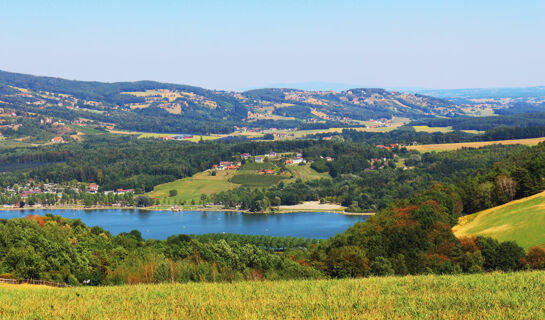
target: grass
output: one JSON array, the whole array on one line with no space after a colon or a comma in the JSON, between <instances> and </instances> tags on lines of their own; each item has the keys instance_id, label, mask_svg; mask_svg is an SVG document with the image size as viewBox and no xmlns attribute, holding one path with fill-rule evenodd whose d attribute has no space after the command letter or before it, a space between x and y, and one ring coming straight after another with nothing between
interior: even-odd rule
<instances>
[{"instance_id":1,"label":"grass","mask_svg":"<svg viewBox=\"0 0 545 320\"><path fill-rule=\"evenodd\" d=\"M96 129L90 127L74 125L68 125L68 127L82 133L86 135L102 135L109 134L109 132L107 131L96 130Z\"/></svg>"},{"instance_id":2,"label":"grass","mask_svg":"<svg viewBox=\"0 0 545 320\"><path fill-rule=\"evenodd\" d=\"M496 144L509 145L514 145L516 144L532 146L544 141L545 141L545 136L540 138L520 139L495 141L477 142L451 143L452 144L431 144L427 145L407 146L407 149L414 150L422 152L443 151L447 151L456 150L463 148L478 148L482 147Z\"/></svg>"},{"instance_id":3,"label":"grass","mask_svg":"<svg viewBox=\"0 0 545 320\"><path fill-rule=\"evenodd\" d=\"M288 167L294 178L289 180L289 177L284 175L260 175L257 171L263 169L275 169L274 163L247 163L238 171L217 171L216 176L212 176L208 171L198 173L191 177L177 180L156 186L153 191L149 192L148 196L159 199L167 198L167 204L177 204L184 200L188 206L193 199L196 203L200 203L200 198L201 194L205 194L209 195L223 191L227 191L239 186L252 187L268 187L278 183L283 180L287 182L291 182L298 178L305 180L325 178L331 178L328 173L319 173L312 169L308 164L304 166L290 166ZM178 195L171 198L169 194L170 190L177 190Z\"/></svg>"},{"instance_id":4,"label":"grass","mask_svg":"<svg viewBox=\"0 0 545 320\"><path fill-rule=\"evenodd\" d=\"M283 180L288 178L284 176L274 175L261 175L249 173L246 173L242 172L235 175L231 180L232 183L239 184L245 187L268 187L278 183Z\"/></svg>"},{"instance_id":5,"label":"grass","mask_svg":"<svg viewBox=\"0 0 545 320\"><path fill-rule=\"evenodd\" d=\"M0 318L5 319L217 319L533 319L545 319L545 272L500 273L468 275L392 277L340 280L256 282L168 284L101 287L55 288L36 286L0 285Z\"/></svg>"},{"instance_id":6,"label":"grass","mask_svg":"<svg viewBox=\"0 0 545 320\"><path fill-rule=\"evenodd\" d=\"M275 165L273 163L269 162L258 163L252 162L248 162L241 167L240 170L245 171L255 170L270 169L274 169L275 167Z\"/></svg>"},{"instance_id":7,"label":"grass","mask_svg":"<svg viewBox=\"0 0 545 320\"><path fill-rule=\"evenodd\" d=\"M520 245L526 248L536 245L545 245L545 192L533 196L513 201L506 204L466 216L460 218L458 224L452 229L457 236L478 235L490 236L501 241L514 240Z\"/></svg>"},{"instance_id":8,"label":"grass","mask_svg":"<svg viewBox=\"0 0 545 320\"><path fill-rule=\"evenodd\" d=\"M200 203L200 194L205 194L209 195L213 193L217 193L235 188L237 185L228 180L235 175L235 171L218 171L215 177L208 172L201 172L194 175L194 176L159 185L154 188L154 190L147 194L151 197L160 199L167 197L171 202L174 201L184 201L188 204L194 199L196 203ZM169 197L169 190L178 190L178 195L174 197Z\"/></svg>"},{"instance_id":9,"label":"grass","mask_svg":"<svg viewBox=\"0 0 545 320\"><path fill-rule=\"evenodd\" d=\"M445 133L450 132L452 131L452 127L438 127L420 126L413 126L416 132L422 132L433 133L438 132Z\"/></svg>"},{"instance_id":10,"label":"grass","mask_svg":"<svg viewBox=\"0 0 545 320\"><path fill-rule=\"evenodd\" d=\"M296 165L288 166L289 171L291 172L294 177L294 179L301 179L304 181L319 179L325 178L327 179L331 179L331 177L328 172L320 173L316 171L310 167L310 164L305 164L304 166Z\"/></svg>"},{"instance_id":11,"label":"grass","mask_svg":"<svg viewBox=\"0 0 545 320\"><path fill-rule=\"evenodd\" d=\"M166 133L158 133L140 132L136 131L116 130L109 130L109 132L113 134L130 135L137 135L139 139L146 138L160 138L170 136L175 136L178 134ZM185 139L182 141L200 142L201 138L206 141L209 140L215 140L226 136L228 135L193 135L193 137L189 139Z\"/></svg>"},{"instance_id":12,"label":"grass","mask_svg":"<svg viewBox=\"0 0 545 320\"><path fill-rule=\"evenodd\" d=\"M0 149L5 149L20 148L36 146L39 144L34 144L21 142L12 140L4 139L0 139Z\"/></svg>"}]
</instances>

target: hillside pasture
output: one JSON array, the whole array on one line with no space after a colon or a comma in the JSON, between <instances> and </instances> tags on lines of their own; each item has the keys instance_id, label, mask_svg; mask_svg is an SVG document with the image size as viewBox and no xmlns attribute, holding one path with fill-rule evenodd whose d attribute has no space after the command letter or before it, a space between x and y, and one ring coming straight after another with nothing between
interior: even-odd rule
<instances>
[{"instance_id":1,"label":"hillside pasture","mask_svg":"<svg viewBox=\"0 0 545 320\"><path fill-rule=\"evenodd\" d=\"M461 217L453 230L458 237L473 235L480 235L493 237L501 241L506 241L511 240L526 248L536 245L545 246L545 191L533 196L513 201L503 205L489 209L467 216Z\"/></svg>"},{"instance_id":2,"label":"hillside pasture","mask_svg":"<svg viewBox=\"0 0 545 320\"><path fill-rule=\"evenodd\" d=\"M153 198L162 199L166 197L171 204L178 203L183 200L188 204L193 200L197 203L199 203L201 194L209 195L223 191L228 191L238 186L228 180L235 175L235 171L218 171L214 177L209 171L198 173L191 177L177 180L156 186L148 195ZM176 190L179 194L174 197L170 197L169 194L170 190Z\"/></svg>"},{"instance_id":3,"label":"hillside pasture","mask_svg":"<svg viewBox=\"0 0 545 320\"><path fill-rule=\"evenodd\" d=\"M287 166L288 170L290 171L293 176L293 179L301 179L304 181L320 179L324 178L327 179L331 179L331 177L328 172L320 173L315 170L311 168L310 164L306 164L302 166L300 165L295 165Z\"/></svg>"},{"instance_id":4,"label":"hillside pasture","mask_svg":"<svg viewBox=\"0 0 545 320\"><path fill-rule=\"evenodd\" d=\"M540 138L521 139L505 140L495 141L473 142L454 143L446 144L433 144L425 145L407 146L407 149L419 151L419 152L448 151L456 150L464 148L478 148L497 144L506 145L526 145L531 146L536 145L541 142L545 141L545 136Z\"/></svg>"},{"instance_id":5,"label":"hillside pasture","mask_svg":"<svg viewBox=\"0 0 545 320\"><path fill-rule=\"evenodd\" d=\"M201 283L59 288L0 284L0 318L5 319L241 319L541 319L545 318L545 271L535 272L476 274L470 275L383 277L345 280L236 282L232 283Z\"/></svg>"}]
</instances>

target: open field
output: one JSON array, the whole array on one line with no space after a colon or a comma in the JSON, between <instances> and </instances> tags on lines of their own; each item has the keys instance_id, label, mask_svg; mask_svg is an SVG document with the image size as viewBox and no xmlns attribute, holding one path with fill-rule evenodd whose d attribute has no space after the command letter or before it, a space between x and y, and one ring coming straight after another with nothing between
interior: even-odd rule
<instances>
[{"instance_id":1,"label":"open field","mask_svg":"<svg viewBox=\"0 0 545 320\"><path fill-rule=\"evenodd\" d=\"M4 149L17 148L27 147L38 146L39 144L30 143L26 143L12 140L4 139L0 139L0 149Z\"/></svg>"},{"instance_id":2,"label":"open field","mask_svg":"<svg viewBox=\"0 0 545 320\"><path fill-rule=\"evenodd\" d=\"M451 126L445 127L439 127L419 126L413 126L416 132L421 132L434 133L438 132L442 133L446 133L454 131ZM467 133L475 134L479 134L484 132L485 131L471 130L459 130L459 131Z\"/></svg>"},{"instance_id":3,"label":"open field","mask_svg":"<svg viewBox=\"0 0 545 320\"><path fill-rule=\"evenodd\" d=\"M312 169L309 164L302 166L287 166L294 178L290 180L288 175L261 175L256 172L261 169L273 169L276 167L271 163L247 163L238 171L217 171L216 176L212 176L209 172L200 172L191 177L177 180L156 186L153 191L149 192L148 196L159 199L167 198L167 204L177 204L181 201L185 201L188 206L192 200L199 204L201 194L205 194L209 195L223 191L227 191L239 186L254 187L268 187L281 181L292 182L299 178L305 181L314 179L331 178L328 173L319 173ZM169 190L178 190L178 195L174 197L169 196Z\"/></svg>"},{"instance_id":4,"label":"open field","mask_svg":"<svg viewBox=\"0 0 545 320\"><path fill-rule=\"evenodd\" d=\"M429 319L543 319L545 315L545 272L498 273L467 275L389 277L345 280L240 282L219 284L205 283L60 288L0 285L0 318L7 319L223 319Z\"/></svg>"},{"instance_id":5,"label":"open field","mask_svg":"<svg viewBox=\"0 0 545 320\"><path fill-rule=\"evenodd\" d=\"M238 186L228 180L235 175L235 171L218 171L215 177L208 172L201 172L194 175L194 176L159 185L154 188L154 190L147 194L151 197L161 199L168 196L171 202L176 201L177 203L180 201L185 201L188 205L193 200L199 203L201 194L205 194L209 195L213 193L217 193L223 191L227 191ZM178 190L178 195L174 197L169 197L169 190Z\"/></svg>"},{"instance_id":6,"label":"open field","mask_svg":"<svg viewBox=\"0 0 545 320\"><path fill-rule=\"evenodd\" d=\"M452 130L452 127L438 127L420 126L413 126L416 132L424 132L431 133L440 132L444 133L453 131Z\"/></svg>"},{"instance_id":7,"label":"open field","mask_svg":"<svg viewBox=\"0 0 545 320\"><path fill-rule=\"evenodd\" d=\"M260 175L252 173L245 173L245 171L240 171L242 172L236 174L231 180L232 183L241 185L245 187L249 187L253 188L258 187L269 187L278 183L283 180L288 178L288 177L277 175Z\"/></svg>"},{"instance_id":8,"label":"open field","mask_svg":"<svg viewBox=\"0 0 545 320\"><path fill-rule=\"evenodd\" d=\"M460 218L457 225L452 229L457 236L478 235L490 236L501 241L513 240L523 247L527 248L534 245L545 245L545 191L533 196L513 201L506 204L466 216Z\"/></svg>"},{"instance_id":9,"label":"open field","mask_svg":"<svg viewBox=\"0 0 545 320\"><path fill-rule=\"evenodd\" d=\"M414 150L422 152L441 151L448 151L455 150L463 148L477 148L496 144L509 145L514 145L516 144L532 146L544 141L545 141L545 136L540 138L521 139L507 140L496 141L474 142L455 143L447 144L435 144L425 145L407 146L407 149Z\"/></svg>"},{"instance_id":10,"label":"open field","mask_svg":"<svg viewBox=\"0 0 545 320\"><path fill-rule=\"evenodd\" d=\"M325 178L327 179L331 179L331 177L328 172L320 173L316 171L310 167L310 164L305 164L304 166L296 165L287 166L288 170L291 172L294 177L293 179L301 179L304 181L319 179Z\"/></svg>"}]
</instances>

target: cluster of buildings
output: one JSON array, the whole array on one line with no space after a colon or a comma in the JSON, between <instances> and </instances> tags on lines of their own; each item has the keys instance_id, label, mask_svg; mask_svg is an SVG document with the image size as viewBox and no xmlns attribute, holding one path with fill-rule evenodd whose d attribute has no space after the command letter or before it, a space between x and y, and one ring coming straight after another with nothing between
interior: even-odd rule
<instances>
[{"instance_id":1,"label":"cluster of buildings","mask_svg":"<svg viewBox=\"0 0 545 320\"><path fill-rule=\"evenodd\" d=\"M110 191L105 191L104 194L117 194L122 195L128 193L134 193L134 189L124 189L120 188L113 191L109 190Z\"/></svg>"},{"instance_id":2,"label":"cluster of buildings","mask_svg":"<svg viewBox=\"0 0 545 320\"><path fill-rule=\"evenodd\" d=\"M119 188L115 190L112 190L104 191L104 194L117 194L122 195L128 193L134 193L134 189L125 189ZM98 184L94 183L90 183L86 191L94 194L98 192L100 187L99 186Z\"/></svg>"},{"instance_id":3,"label":"cluster of buildings","mask_svg":"<svg viewBox=\"0 0 545 320\"><path fill-rule=\"evenodd\" d=\"M262 156L256 156L254 159L255 162L258 163L264 163L265 159L265 158L269 158L269 159L273 158L277 158L278 156L279 155L275 152L273 151L269 153Z\"/></svg>"},{"instance_id":4,"label":"cluster of buildings","mask_svg":"<svg viewBox=\"0 0 545 320\"><path fill-rule=\"evenodd\" d=\"M184 140L192 139L195 137L192 135L177 135L173 136L163 136L162 139L165 140L169 141L172 140L179 140L177 141Z\"/></svg>"},{"instance_id":5,"label":"cluster of buildings","mask_svg":"<svg viewBox=\"0 0 545 320\"><path fill-rule=\"evenodd\" d=\"M398 146L397 144L393 144L385 145L380 144L375 146L378 148L380 148L384 149L389 150L393 149Z\"/></svg>"},{"instance_id":6,"label":"cluster of buildings","mask_svg":"<svg viewBox=\"0 0 545 320\"><path fill-rule=\"evenodd\" d=\"M238 170L241 166L241 162L235 162L223 161L216 165L213 165L213 169L222 171L225 170Z\"/></svg>"},{"instance_id":7,"label":"cluster of buildings","mask_svg":"<svg viewBox=\"0 0 545 320\"><path fill-rule=\"evenodd\" d=\"M285 160L285 163L286 165L295 164L305 163L306 162L303 157L301 153L297 153L295 157Z\"/></svg>"}]
</instances>

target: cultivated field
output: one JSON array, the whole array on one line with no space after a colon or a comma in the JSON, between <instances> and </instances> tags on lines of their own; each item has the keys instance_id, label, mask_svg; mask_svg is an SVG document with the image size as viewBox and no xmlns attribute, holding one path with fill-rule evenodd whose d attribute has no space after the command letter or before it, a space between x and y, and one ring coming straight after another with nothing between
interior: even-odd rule
<instances>
[{"instance_id":1,"label":"cultivated field","mask_svg":"<svg viewBox=\"0 0 545 320\"><path fill-rule=\"evenodd\" d=\"M258 319L539 319L545 318L545 272L500 273L467 275L391 277L345 280L245 282L217 284L207 283L144 285L101 287L60 288L0 285L0 318L5 319Z\"/></svg>"},{"instance_id":2,"label":"cultivated field","mask_svg":"<svg viewBox=\"0 0 545 320\"><path fill-rule=\"evenodd\" d=\"M260 175L253 173L245 173L245 171L240 171L242 172L236 174L231 180L232 183L241 185L245 187L249 187L253 188L258 187L269 187L276 184L285 179L288 179L288 177L277 175Z\"/></svg>"},{"instance_id":3,"label":"cultivated field","mask_svg":"<svg viewBox=\"0 0 545 320\"><path fill-rule=\"evenodd\" d=\"M501 241L514 240L520 245L526 248L535 245L545 245L545 192L533 196L513 201L506 204L463 217L459 218L459 224L454 227L453 230L457 236L478 235L490 236Z\"/></svg>"},{"instance_id":4,"label":"cultivated field","mask_svg":"<svg viewBox=\"0 0 545 320\"><path fill-rule=\"evenodd\" d=\"M445 127L439 127L419 126L413 126L416 132L422 132L433 133L437 132L446 133L454 131L451 126ZM481 133L484 131L470 130L459 130L462 132L477 134Z\"/></svg>"},{"instance_id":5,"label":"cultivated field","mask_svg":"<svg viewBox=\"0 0 545 320\"><path fill-rule=\"evenodd\" d=\"M416 132L424 132L431 133L440 132L444 133L453 131L452 130L452 127L438 127L420 126L413 126Z\"/></svg>"},{"instance_id":6,"label":"cultivated field","mask_svg":"<svg viewBox=\"0 0 545 320\"><path fill-rule=\"evenodd\" d=\"M407 146L407 149L420 151L420 152L443 151L448 151L455 150L463 148L477 148L497 144L510 145L514 145L516 144L532 146L532 145L536 145L541 142L545 141L545 137L540 138L523 139L505 140L497 141L475 142L454 143L448 144L433 144L427 145Z\"/></svg>"}]
</instances>

